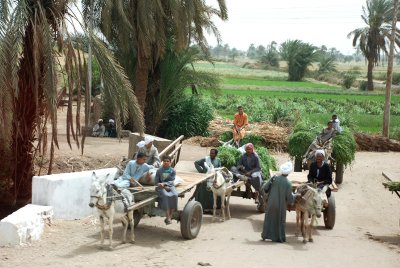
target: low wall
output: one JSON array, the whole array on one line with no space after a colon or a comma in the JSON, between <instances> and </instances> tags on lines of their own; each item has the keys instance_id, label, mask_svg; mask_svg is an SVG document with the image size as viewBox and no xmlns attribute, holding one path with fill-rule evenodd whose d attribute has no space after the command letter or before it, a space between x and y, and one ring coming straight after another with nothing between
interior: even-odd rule
<instances>
[{"instance_id":1,"label":"low wall","mask_svg":"<svg viewBox=\"0 0 400 268\"><path fill-rule=\"evenodd\" d=\"M15 246L30 243L35 240L39 240L44 230L45 221L51 222L52 217L53 213L51 206L40 206L36 205L28 204L8 216L0 221L0 246Z\"/></svg>"},{"instance_id":2,"label":"low wall","mask_svg":"<svg viewBox=\"0 0 400 268\"><path fill-rule=\"evenodd\" d=\"M53 207L54 218L59 219L64 219L68 220L81 219L93 214L94 209L89 207L90 197L91 175L92 177L93 169L92 171L88 171L40 176L34 176L32 184L32 204L38 205L49 206ZM95 172L97 176L104 176L109 174L109 180L112 181L116 176L117 172L117 168L109 168L107 169L94 170Z\"/></svg>"}]
</instances>

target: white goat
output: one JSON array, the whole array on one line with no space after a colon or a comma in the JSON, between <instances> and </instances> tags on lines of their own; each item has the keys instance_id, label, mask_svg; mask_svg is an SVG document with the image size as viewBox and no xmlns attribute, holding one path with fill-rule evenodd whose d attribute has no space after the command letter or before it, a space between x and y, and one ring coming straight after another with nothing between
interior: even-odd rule
<instances>
[{"instance_id":1,"label":"white goat","mask_svg":"<svg viewBox=\"0 0 400 268\"><path fill-rule=\"evenodd\" d=\"M212 164L208 166L206 162L205 164L206 168L208 169L208 173L212 173L215 175L208 179L207 184L207 188L213 192L213 216L212 221L215 221L216 216L217 200L218 196L222 197L221 198L221 204L222 220L225 221L225 207L227 212L227 218L230 219L230 214L229 201L233 188L227 188L231 185L231 181L233 177L232 173L228 169L224 167L220 168L214 168ZM226 199L226 204L224 203Z\"/></svg>"},{"instance_id":2,"label":"white goat","mask_svg":"<svg viewBox=\"0 0 400 268\"><path fill-rule=\"evenodd\" d=\"M297 192L301 194L301 198L296 199L295 203L296 215L296 224L297 230L296 235L299 235L300 229L303 237L303 243L307 243L306 237L308 233L308 241L313 242L312 234L312 230L314 222L316 221L316 217L321 218L321 212L322 208L327 202L326 191L328 186L326 186L322 189L315 189L305 184L297 187Z\"/></svg>"},{"instance_id":3,"label":"white goat","mask_svg":"<svg viewBox=\"0 0 400 268\"><path fill-rule=\"evenodd\" d=\"M105 244L104 243L104 232L105 218L109 219L108 220L109 230L109 248L112 249L113 225L114 219L118 219L122 222L124 229L122 238L122 242L125 243L126 241L126 235L128 224L130 224L131 232L131 243L134 243L134 231L133 210L126 211L126 208L122 200L122 195L117 194L107 182L109 174L99 179L93 171L92 178L92 182L90 190L90 201L89 206L92 207L96 206L101 226L100 235L101 245ZM128 198L128 203L133 203L132 199L132 194L125 188L124 193Z\"/></svg>"}]
</instances>

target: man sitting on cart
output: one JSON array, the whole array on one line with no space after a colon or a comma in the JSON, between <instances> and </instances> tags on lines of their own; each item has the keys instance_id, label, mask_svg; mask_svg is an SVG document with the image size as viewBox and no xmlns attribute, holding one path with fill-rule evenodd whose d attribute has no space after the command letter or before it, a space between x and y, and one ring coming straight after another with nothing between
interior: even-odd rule
<instances>
[{"instance_id":1,"label":"man sitting on cart","mask_svg":"<svg viewBox=\"0 0 400 268\"><path fill-rule=\"evenodd\" d=\"M258 199L259 191L261 185L262 179L260 160L259 156L254 152L254 146L251 142L245 145L245 149L246 153L242 155L240 159L237 167L232 167L231 170L235 177L244 180L248 181L251 186L255 189L255 203L258 203Z\"/></svg>"},{"instance_id":2,"label":"man sitting on cart","mask_svg":"<svg viewBox=\"0 0 400 268\"><path fill-rule=\"evenodd\" d=\"M333 127L333 122L328 120L327 127L322 129L320 134L316 137L309 147L307 151L304 155L303 157L308 159L306 160L314 160L314 153L316 150L323 149L327 149L328 151L328 156L329 156L331 152L330 153L331 149L330 140L336 136L337 132Z\"/></svg>"},{"instance_id":3,"label":"man sitting on cart","mask_svg":"<svg viewBox=\"0 0 400 268\"><path fill-rule=\"evenodd\" d=\"M332 184L332 172L330 168L329 164L324 161L325 157L325 153L324 150L317 150L315 153L315 157L316 161L313 162L310 166L309 173L307 177L308 178L308 182L312 183L316 183L318 188L322 189L324 186L328 186ZM328 188L326 192L327 197L329 198L331 194L331 191L329 187Z\"/></svg>"}]
</instances>

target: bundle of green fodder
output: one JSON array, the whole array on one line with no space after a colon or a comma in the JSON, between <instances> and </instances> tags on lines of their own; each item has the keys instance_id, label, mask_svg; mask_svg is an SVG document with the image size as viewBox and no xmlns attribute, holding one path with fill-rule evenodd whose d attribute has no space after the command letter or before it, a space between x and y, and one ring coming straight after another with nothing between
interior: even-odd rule
<instances>
[{"instance_id":1,"label":"bundle of green fodder","mask_svg":"<svg viewBox=\"0 0 400 268\"><path fill-rule=\"evenodd\" d=\"M229 169L234 166L236 166L241 156L241 152L237 149L233 147L224 147L220 146L222 147L218 147L218 152L219 150L218 156L221 160L221 164ZM270 154L267 148L260 146L255 147L255 151L258 155L260 159L261 170L263 174L266 178L269 178L269 170L275 170L277 169L276 165L276 161L274 157L270 155Z\"/></svg>"},{"instance_id":2,"label":"bundle of green fodder","mask_svg":"<svg viewBox=\"0 0 400 268\"><path fill-rule=\"evenodd\" d=\"M335 160L336 162L344 164L346 166L350 165L354 160L355 158L356 146L357 148L356 143L352 132L346 130L341 133L337 135L333 138L332 145L333 143L332 152L332 156Z\"/></svg>"},{"instance_id":3,"label":"bundle of green fodder","mask_svg":"<svg viewBox=\"0 0 400 268\"><path fill-rule=\"evenodd\" d=\"M383 182L384 187L388 189L388 190L393 192L394 191L400 191L400 182L391 181L389 182Z\"/></svg>"},{"instance_id":4,"label":"bundle of green fodder","mask_svg":"<svg viewBox=\"0 0 400 268\"><path fill-rule=\"evenodd\" d=\"M302 157L306 152L309 146L318 134L321 128L316 127L312 127L309 122L301 122L295 126L293 132L289 137L289 146L288 150L290 155L293 157ZM344 164L345 166L349 165L354 161L355 157L356 147L356 143L352 132L346 130L341 133L336 135L332 140L332 156L335 160L337 162Z\"/></svg>"}]
</instances>

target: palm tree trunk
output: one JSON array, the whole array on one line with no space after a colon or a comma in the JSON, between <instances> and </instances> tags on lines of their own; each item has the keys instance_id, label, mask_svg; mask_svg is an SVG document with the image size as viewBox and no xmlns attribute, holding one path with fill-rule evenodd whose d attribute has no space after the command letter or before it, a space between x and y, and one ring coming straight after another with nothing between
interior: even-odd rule
<instances>
[{"instance_id":1,"label":"palm tree trunk","mask_svg":"<svg viewBox=\"0 0 400 268\"><path fill-rule=\"evenodd\" d=\"M388 60L387 76L386 85L385 103L384 110L384 115L383 130L382 132L383 136L389 138L390 116L390 110L391 102L390 104L391 94L392 77L393 67L394 53L394 49L396 30L398 4L398 0L394 0L394 12L393 16L391 33L390 40L390 44Z\"/></svg>"},{"instance_id":2,"label":"palm tree trunk","mask_svg":"<svg viewBox=\"0 0 400 268\"><path fill-rule=\"evenodd\" d=\"M368 78L367 87L368 91L373 91L374 87L373 82L373 70L374 64L372 59L368 59L368 63L367 80Z\"/></svg>"},{"instance_id":3,"label":"palm tree trunk","mask_svg":"<svg viewBox=\"0 0 400 268\"><path fill-rule=\"evenodd\" d=\"M143 113L145 113L145 109L147 90L148 86L149 64L149 58L147 58L141 50L142 49L138 49L138 61L136 67L135 93L139 105Z\"/></svg>"}]
</instances>

